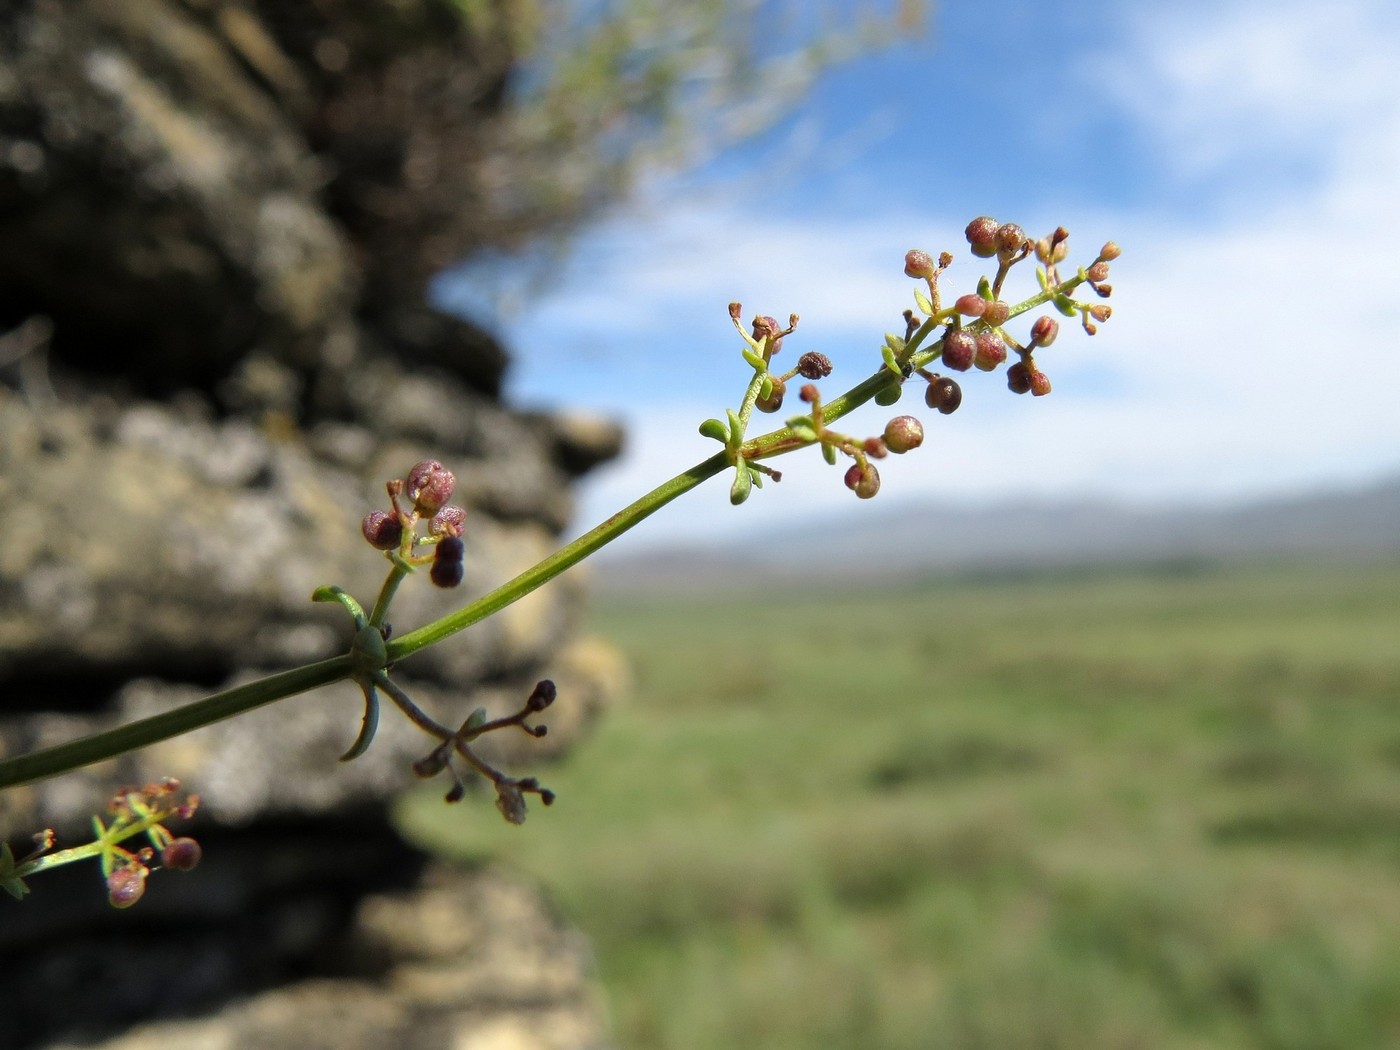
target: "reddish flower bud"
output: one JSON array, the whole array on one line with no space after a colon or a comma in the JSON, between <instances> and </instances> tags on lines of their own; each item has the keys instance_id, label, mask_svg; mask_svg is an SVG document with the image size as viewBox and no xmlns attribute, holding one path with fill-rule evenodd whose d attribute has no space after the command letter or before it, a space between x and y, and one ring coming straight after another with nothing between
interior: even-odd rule
<instances>
[{"instance_id":1,"label":"reddish flower bud","mask_svg":"<svg viewBox=\"0 0 1400 1050\"><path fill-rule=\"evenodd\" d=\"M1001 259L1007 260L1019 253L1025 244L1027 239L1024 231L1018 224L1008 223L999 227L995 234L997 253Z\"/></svg>"},{"instance_id":2,"label":"reddish flower bud","mask_svg":"<svg viewBox=\"0 0 1400 1050\"><path fill-rule=\"evenodd\" d=\"M460 538L448 535L438 542L435 549L433 562L430 571L430 578L433 584L441 588L450 588L458 586L462 581L464 573L463 563L464 545Z\"/></svg>"},{"instance_id":3,"label":"reddish flower bud","mask_svg":"<svg viewBox=\"0 0 1400 1050\"><path fill-rule=\"evenodd\" d=\"M1030 389L1032 394L1037 397L1046 395L1051 392L1051 384L1049 379L1044 373L1037 370L1030 374Z\"/></svg>"},{"instance_id":4,"label":"reddish flower bud","mask_svg":"<svg viewBox=\"0 0 1400 1050\"><path fill-rule=\"evenodd\" d=\"M1059 324L1057 320L1049 316L1041 316L1034 323L1031 330L1031 340L1033 346L1047 347L1054 343L1059 331Z\"/></svg>"},{"instance_id":5,"label":"reddish flower bud","mask_svg":"<svg viewBox=\"0 0 1400 1050\"><path fill-rule=\"evenodd\" d=\"M1010 305L1001 300L997 300L987 304L981 319L990 326L995 327L1002 325L1010 318Z\"/></svg>"},{"instance_id":6,"label":"reddish flower bud","mask_svg":"<svg viewBox=\"0 0 1400 1050\"><path fill-rule=\"evenodd\" d=\"M887 457L888 451L882 438L873 436L865 439L862 443L862 447L869 458L882 459Z\"/></svg>"},{"instance_id":7,"label":"reddish flower bud","mask_svg":"<svg viewBox=\"0 0 1400 1050\"><path fill-rule=\"evenodd\" d=\"M432 514L448 502L455 488L455 476L437 460L425 460L415 465L406 477L405 494L420 514Z\"/></svg>"},{"instance_id":8,"label":"reddish flower bud","mask_svg":"<svg viewBox=\"0 0 1400 1050\"><path fill-rule=\"evenodd\" d=\"M975 219L966 227L965 234L974 255L983 258L991 257L997 253L997 232L999 225L993 217L982 216Z\"/></svg>"},{"instance_id":9,"label":"reddish flower bud","mask_svg":"<svg viewBox=\"0 0 1400 1050\"><path fill-rule=\"evenodd\" d=\"M1109 241L1103 246L1099 254L1099 259L1108 262L1115 260L1121 255L1121 249L1115 242Z\"/></svg>"},{"instance_id":10,"label":"reddish flower bud","mask_svg":"<svg viewBox=\"0 0 1400 1050\"><path fill-rule=\"evenodd\" d=\"M863 467L858 463L852 465L847 471L844 478L845 485L854 492L860 499L870 499L878 493L880 486L880 478L877 470L873 464L867 464Z\"/></svg>"},{"instance_id":11,"label":"reddish flower bud","mask_svg":"<svg viewBox=\"0 0 1400 1050\"><path fill-rule=\"evenodd\" d=\"M913 416L902 415L889 420L883 434L885 444L892 453L902 454L920 446L924 439L924 432L921 422Z\"/></svg>"},{"instance_id":12,"label":"reddish flower bud","mask_svg":"<svg viewBox=\"0 0 1400 1050\"><path fill-rule=\"evenodd\" d=\"M819 398L819 391L815 384L807 383L802 386L799 391L799 396L802 401L806 403L811 403L815 401Z\"/></svg>"},{"instance_id":13,"label":"reddish flower bud","mask_svg":"<svg viewBox=\"0 0 1400 1050\"><path fill-rule=\"evenodd\" d=\"M731 319L738 321L742 315L742 304L737 302L732 302L728 304L728 312Z\"/></svg>"},{"instance_id":14,"label":"reddish flower bud","mask_svg":"<svg viewBox=\"0 0 1400 1050\"><path fill-rule=\"evenodd\" d=\"M1086 271L1086 275L1089 281L1096 283L1101 282L1107 279L1110 272L1110 268L1107 262L1099 261L1090 266Z\"/></svg>"},{"instance_id":15,"label":"reddish flower bud","mask_svg":"<svg viewBox=\"0 0 1400 1050\"><path fill-rule=\"evenodd\" d=\"M187 837L180 837L171 841L161 852L161 862L164 867L180 871L188 871L194 869L199 863L202 857L202 848L195 839Z\"/></svg>"},{"instance_id":16,"label":"reddish flower bud","mask_svg":"<svg viewBox=\"0 0 1400 1050\"><path fill-rule=\"evenodd\" d=\"M1089 309L1090 316L1096 321L1103 322L1109 319L1112 314L1112 308L1105 304L1098 304Z\"/></svg>"},{"instance_id":17,"label":"reddish flower bud","mask_svg":"<svg viewBox=\"0 0 1400 1050\"><path fill-rule=\"evenodd\" d=\"M960 406L962 399L962 392L959 384L950 377L939 377L928 386L925 393L925 400L928 407L938 410L941 414L951 414Z\"/></svg>"},{"instance_id":18,"label":"reddish flower bud","mask_svg":"<svg viewBox=\"0 0 1400 1050\"><path fill-rule=\"evenodd\" d=\"M989 302L973 292L959 297L955 302L954 306L958 313L971 318L979 318L984 314Z\"/></svg>"},{"instance_id":19,"label":"reddish flower bud","mask_svg":"<svg viewBox=\"0 0 1400 1050\"><path fill-rule=\"evenodd\" d=\"M1031 369L1023 362L1018 362L1011 365L1007 371L1007 381L1008 387L1014 394L1025 394L1031 390Z\"/></svg>"},{"instance_id":20,"label":"reddish flower bud","mask_svg":"<svg viewBox=\"0 0 1400 1050\"><path fill-rule=\"evenodd\" d=\"M448 505L439 509L433 517L430 523L430 534L436 536L461 536L463 532L466 511L463 507L455 505Z\"/></svg>"},{"instance_id":21,"label":"reddish flower bud","mask_svg":"<svg viewBox=\"0 0 1400 1050\"><path fill-rule=\"evenodd\" d=\"M824 378L830 375L833 369L831 361L823 354L816 352L809 352L804 354L799 358L797 368L800 375L808 379L817 379Z\"/></svg>"},{"instance_id":22,"label":"reddish flower bud","mask_svg":"<svg viewBox=\"0 0 1400 1050\"><path fill-rule=\"evenodd\" d=\"M979 370L992 371L1004 362L1008 356L1006 346L1000 335L991 331L981 331L975 335L976 347L974 363Z\"/></svg>"},{"instance_id":23,"label":"reddish flower bud","mask_svg":"<svg viewBox=\"0 0 1400 1050\"><path fill-rule=\"evenodd\" d=\"M958 371L966 371L971 367L976 351L976 342L974 334L965 330L957 330L945 336L942 360L948 368Z\"/></svg>"},{"instance_id":24,"label":"reddish flower bud","mask_svg":"<svg viewBox=\"0 0 1400 1050\"><path fill-rule=\"evenodd\" d=\"M143 895L149 870L145 865L137 862L129 862L113 870L106 880L108 891L109 903L116 908L126 908L135 904Z\"/></svg>"},{"instance_id":25,"label":"reddish flower bud","mask_svg":"<svg viewBox=\"0 0 1400 1050\"><path fill-rule=\"evenodd\" d=\"M936 275L936 269L933 259L927 252L915 249L906 252L904 271L905 275L912 278L931 279Z\"/></svg>"}]
</instances>

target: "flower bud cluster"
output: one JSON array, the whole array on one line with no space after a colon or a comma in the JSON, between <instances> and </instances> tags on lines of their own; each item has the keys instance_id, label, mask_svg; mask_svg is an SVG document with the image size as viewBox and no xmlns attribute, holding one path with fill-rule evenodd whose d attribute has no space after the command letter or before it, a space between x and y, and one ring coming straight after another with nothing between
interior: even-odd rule
<instances>
[{"instance_id":1,"label":"flower bud cluster","mask_svg":"<svg viewBox=\"0 0 1400 1050\"><path fill-rule=\"evenodd\" d=\"M139 787L126 787L119 790L108 804L110 823L94 820L99 835L93 846L101 865L109 903L116 908L128 908L137 903L144 894L149 876L156 870L191 871L198 865L202 856L202 849L196 840L187 836L175 837L165 826L166 820L192 818L200 801L196 795L180 796L180 782L172 777ZM119 844L138 835L144 835L149 844L133 850ZM41 847L41 852L52 845L51 835Z\"/></svg>"},{"instance_id":2,"label":"flower bud cluster","mask_svg":"<svg viewBox=\"0 0 1400 1050\"><path fill-rule=\"evenodd\" d=\"M430 579L437 587L454 588L462 583L464 545L461 539L466 516L465 508L448 502L455 491L456 477L438 461L430 459L414 464L404 479L388 482L389 509L371 511L361 522L362 535L371 546L412 565L431 563ZM427 521L428 535L420 538L417 527ZM419 547L430 548L420 553Z\"/></svg>"},{"instance_id":3,"label":"flower bud cluster","mask_svg":"<svg viewBox=\"0 0 1400 1050\"><path fill-rule=\"evenodd\" d=\"M1003 327L1012 317L1012 306L1000 297L1003 284L1012 267L1033 255L1042 267L1038 274L1042 291L1037 301L1050 303L1069 317L1079 316L1084 330L1091 335L1113 314L1108 304L1077 303L1069 294L1082 283L1102 299L1110 296L1109 264L1122 253L1114 242L1106 243L1090 266L1068 280L1062 280L1056 267L1068 258L1069 232L1060 226L1041 239L1030 239L1019 225L1001 222L989 216L980 216L968 224L964 233L974 257L997 260L996 275L982 278L976 291L958 296L950 309L940 310L936 302L920 296L920 306L930 317L922 325L914 311L905 311L905 344L931 324L946 323L940 354L944 367L953 372L996 371L1015 353L1017 359L1007 366L1007 385L1014 392L1042 396L1050 392L1051 382L1035 360L1034 351L1052 345L1058 333L1058 322L1043 315L1032 326L1029 342L1021 346ZM924 399L929 406L948 414L961 403L961 391L950 379L918 370L930 382ZM912 250L905 257L905 274L930 281L943 272L950 257L945 253L936 268L927 252Z\"/></svg>"}]
</instances>

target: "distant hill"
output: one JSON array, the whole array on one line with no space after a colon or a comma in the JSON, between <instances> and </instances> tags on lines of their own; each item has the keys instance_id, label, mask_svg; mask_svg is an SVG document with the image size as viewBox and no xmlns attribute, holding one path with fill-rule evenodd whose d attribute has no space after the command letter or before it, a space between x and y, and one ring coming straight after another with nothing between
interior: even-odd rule
<instances>
[{"instance_id":1,"label":"distant hill","mask_svg":"<svg viewBox=\"0 0 1400 1050\"><path fill-rule=\"evenodd\" d=\"M825 580L888 571L891 575L1001 572L1158 563L1206 564L1246 560L1323 559L1365 560L1400 556L1400 477L1368 487L1265 500L1227 508L1153 509L1102 500L1024 501L979 506L903 505L882 511L877 503L787 537L781 549L767 551L762 563L727 546L686 545L627 554L624 543L595 579L601 589L722 587L741 578L791 579L813 569ZM815 549L825 552L818 567L809 553Z\"/></svg>"}]
</instances>

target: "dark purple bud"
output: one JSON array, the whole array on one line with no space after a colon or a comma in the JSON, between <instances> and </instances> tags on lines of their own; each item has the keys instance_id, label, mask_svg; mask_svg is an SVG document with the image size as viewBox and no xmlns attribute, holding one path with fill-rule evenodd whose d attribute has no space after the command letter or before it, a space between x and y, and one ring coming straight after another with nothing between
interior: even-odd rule
<instances>
[{"instance_id":1,"label":"dark purple bud","mask_svg":"<svg viewBox=\"0 0 1400 1050\"><path fill-rule=\"evenodd\" d=\"M538 682L527 701L526 706L529 711L536 712L541 711L550 706L557 697L557 688L554 681L546 679Z\"/></svg>"},{"instance_id":2,"label":"dark purple bud","mask_svg":"<svg viewBox=\"0 0 1400 1050\"><path fill-rule=\"evenodd\" d=\"M381 511L373 511L362 520L362 535L375 549L386 550L397 549L402 539L403 529L397 515Z\"/></svg>"},{"instance_id":3,"label":"dark purple bud","mask_svg":"<svg viewBox=\"0 0 1400 1050\"><path fill-rule=\"evenodd\" d=\"M804 354L799 358L797 366L798 374L807 379L817 379L824 378L830 375L833 369L832 361L823 354L816 352L809 352Z\"/></svg>"},{"instance_id":4,"label":"dark purple bud","mask_svg":"<svg viewBox=\"0 0 1400 1050\"><path fill-rule=\"evenodd\" d=\"M448 536L440 540L435 549L433 562L430 571L430 578L433 584L441 588L452 588L461 584L464 574L463 560L464 545L460 537Z\"/></svg>"},{"instance_id":5,"label":"dark purple bud","mask_svg":"<svg viewBox=\"0 0 1400 1050\"><path fill-rule=\"evenodd\" d=\"M1011 365L1007 371L1007 381L1008 387L1014 394L1025 394L1031 390L1031 369L1023 362L1018 362Z\"/></svg>"},{"instance_id":6,"label":"dark purple bud","mask_svg":"<svg viewBox=\"0 0 1400 1050\"><path fill-rule=\"evenodd\" d=\"M197 841L189 837L180 837L171 841L161 852L161 862L164 867L180 871L188 871L194 869L199 863L202 857L202 849Z\"/></svg>"},{"instance_id":7,"label":"dark purple bud","mask_svg":"<svg viewBox=\"0 0 1400 1050\"><path fill-rule=\"evenodd\" d=\"M925 400L928 407L938 410L942 414L951 414L961 405L962 395L960 385L950 377L939 377L930 384L925 393Z\"/></svg>"}]
</instances>

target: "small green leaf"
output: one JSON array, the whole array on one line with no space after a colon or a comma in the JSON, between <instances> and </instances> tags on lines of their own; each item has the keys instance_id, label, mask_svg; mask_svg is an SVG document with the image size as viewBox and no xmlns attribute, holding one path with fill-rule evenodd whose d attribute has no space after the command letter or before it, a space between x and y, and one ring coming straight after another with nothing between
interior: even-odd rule
<instances>
[{"instance_id":1,"label":"small green leaf","mask_svg":"<svg viewBox=\"0 0 1400 1050\"><path fill-rule=\"evenodd\" d=\"M993 298L991 282L985 275L980 277L977 287L977 294L985 300L991 301Z\"/></svg>"},{"instance_id":2,"label":"small green leaf","mask_svg":"<svg viewBox=\"0 0 1400 1050\"><path fill-rule=\"evenodd\" d=\"M826 444L822 444L822 454L827 463L831 465L835 465L837 461L837 455L836 450L832 445Z\"/></svg>"},{"instance_id":3,"label":"small green leaf","mask_svg":"<svg viewBox=\"0 0 1400 1050\"><path fill-rule=\"evenodd\" d=\"M753 485L760 489L763 487L763 474L750 465L748 468Z\"/></svg>"},{"instance_id":4,"label":"small green leaf","mask_svg":"<svg viewBox=\"0 0 1400 1050\"><path fill-rule=\"evenodd\" d=\"M1049 280L1046 268L1042 266L1036 266L1036 273L1037 281L1042 292L1049 291Z\"/></svg>"},{"instance_id":5,"label":"small green leaf","mask_svg":"<svg viewBox=\"0 0 1400 1050\"><path fill-rule=\"evenodd\" d=\"M736 468L736 475L730 491L730 498L731 504L737 506L745 502L749 497L752 487L752 480L751 473L745 463L741 462Z\"/></svg>"},{"instance_id":6,"label":"small green leaf","mask_svg":"<svg viewBox=\"0 0 1400 1050\"><path fill-rule=\"evenodd\" d=\"M723 444L727 444L729 439L729 431L723 422L714 418L710 418L703 421L699 426L699 433L703 436L717 440Z\"/></svg>"},{"instance_id":7,"label":"small green leaf","mask_svg":"<svg viewBox=\"0 0 1400 1050\"><path fill-rule=\"evenodd\" d=\"M893 353L897 354L903 351L905 346L905 340L901 337L891 333L885 333L884 338L884 343Z\"/></svg>"},{"instance_id":8,"label":"small green leaf","mask_svg":"<svg viewBox=\"0 0 1400 1050\"><path fill-rule=\"evenodd\" d=\"M478 707L472 711L463 728L466 733L471 733L481 728L485 724L488 719L488 713L486 707Z\"/></svg>"},{"instance_id":9,"label":"small green leaf","mask_svg":"<svg viewBox=\"0 0 1400 1050\"><path fill-rule=\"evenodd\" d=\"M808 421L799 418L789 421L788 425L794 437L804 442L815 442L818 438L817 432Z\"/></svg>"},{"instance_id":10,"label":"small green leaf","mask_svg":"<svg viewBox=\"0 0 1400 1050\"><path fill-rule=\"evenodd\" d=\"M773 380L771 375L765 374L760 382L759 395L760 399L766 400L771 398L773 389Z\"/></svg>"},{"instance_id":11,"label":"small green leaf","mask_svg":"<svg viewBox=\"0 0 1400 1050\"><path fill-rule=\"evenodd\" d=\"M1064 316L1073 318L1078 316L1077 303L1069 296L1060 292L1052 300L1053 304Z\"/></svg>"},{"instance_id":12,"label":"small green leaf","mask_svg":"<svg viewBox=\"0 0 1400 1050\"><path fill-rule=\"evenodd\" d=\"M729 436L727 444L732 448L736 448L743 442L744 426L738 415L731 409L727 409L729 424Z\"/></svg>"},{"instance_id":13,"label":"small green leaf","mask_svg":"<svg viewBox=\"0 0 1400 1050\"><path fill-rule=\"evenodd\" d=\"M885 368L897 375L902 375L901 369L897 358L894 351L887 345L881 347L882 357Z\"/></svg>"},{"instance_id":14,"label":"small green leaf","mask_svg":"<svg viewBox=\"0 0 1400 1050\"><path fill-rule=\"evenodd\" d=\"M760 356L746 348L742 351L745 361L748 363L758 372L763 372L767 370L767 365Z\"/></svg>"},{"instance_id":15,"label":"small green leaf","mask_svg":"<svg viewBox=\"0 0 1400 1050\"><path fill-rule=\"evenodd\" d=\"M342 762L348 762L360 756L367 750L375 735L379 721L379 702L373 683L361 681L361 687L364 695L365 705L360 731L350 748L338 759Z\"/></svg>"},{"instance_id":16,"label":"small green leaf","mask_svg":"<svg viewBox=\"0 0 1400 1050\"><path fill-rule=\"evenodd\" d=\"M337 602L343 606L351 617L357 627L364 627L366 619L362 606L339 586L324 585L314 590L311 597L312 602Z\"/></svg>"},{"instance_id":17,"label":"small green leaf","mask_svg":"<svg viewBox=\"0 0 1400 1050\"><path fill-rule=\"evenodd\" d=\"M0 885L12 896L16 899L21 899L30 890L22 879L16 873L16 863L8 843L0 842Z\"/></svg>"},{"instance_id":18,"label":"small green leaf","mask_svg":"<svg viewBox=\"0 0 1400 1050\"><path fill-rule=\"evenodd\" d=\"M931 315L935 313L933 305L928 296L920 289L916 288L915 291L916 304L921 312L927 315Z\"/></svg>"}]
</instances>

